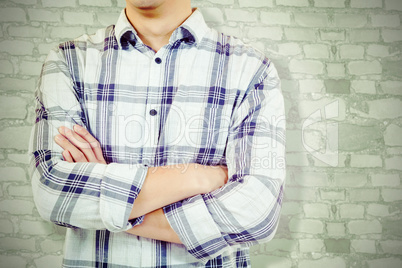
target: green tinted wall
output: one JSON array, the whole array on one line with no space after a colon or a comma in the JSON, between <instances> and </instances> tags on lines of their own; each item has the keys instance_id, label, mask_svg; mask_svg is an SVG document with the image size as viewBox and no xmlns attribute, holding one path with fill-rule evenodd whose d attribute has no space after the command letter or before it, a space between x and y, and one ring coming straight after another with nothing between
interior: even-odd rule
<instances>
[{"instance_id":1,"label":"green tinted wall","mask_svg":"<svg viewBox=\"0 0 402 268\"><path fill-rule=\"evenodd\" d=\"M402 0L198 0L193 2L203 13L209 25L253 44L271 58L279 72L286 103L287 125L287 155L288 173L282 214L276 237L269 243L252 248L252 267L301 267L305 268L382 267L391 268L402 267L402 189L401 182L402 160ZM0 267L60 267L63 250L63 229L41 220L33 204L27 166L27 151L29 135L34 119L33 94L42 63L49 50L60 42L114 23L125 3L121 0L1 0L0 6ZM277 164L273 158L266 166Z\"/></svg>"}]
</instances>

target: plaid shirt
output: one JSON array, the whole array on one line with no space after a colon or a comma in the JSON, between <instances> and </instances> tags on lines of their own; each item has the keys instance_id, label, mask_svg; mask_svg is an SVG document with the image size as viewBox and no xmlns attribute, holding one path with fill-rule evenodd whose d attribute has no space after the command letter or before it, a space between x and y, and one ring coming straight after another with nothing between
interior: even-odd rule
<instances>
[{"instance_id":1,"label":"plaid shirt","mask_svg":"<svg viewBox=\"0 0 402 268\"><path fill-rule=\"evenodd\" d=\"M283 193L285 174L284 150L285 137L284 103L280 88L280 81L272 62L259 52L235 38L220 34L206 25L200 12L196 10L172 35L168 44L156 53L142 42L129 22L123 10L116 24L96 32L62 44L50 52L44 64L36 93L36 121L32 129L29 152L33 192L39 213L45 219L67 228L63 267L250 267L249 246L271 240L277 228ZM198 195L167 206L163 208L168 221L183 243L182 245L139 237L123 232L142 222L143 216L133 220L128 219L134 201L140 191L149 167L178 164L195 163L206 165L228 165L229 182L223 187L208 194ZM63 161L62 150L53 140L59 126L71 127L75 124L81 124L99 141L107 164L91 163L70 163Z\"/></svg>"}]
</instances>

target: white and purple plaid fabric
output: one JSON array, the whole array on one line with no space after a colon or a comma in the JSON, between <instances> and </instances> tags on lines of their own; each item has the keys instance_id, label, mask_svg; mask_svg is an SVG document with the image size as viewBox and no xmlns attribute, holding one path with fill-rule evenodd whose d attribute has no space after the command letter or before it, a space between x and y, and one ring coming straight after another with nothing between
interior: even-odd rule
<instances>
[{"instance_id":1,"label":"white and purple plaid fabric","mask_svg":"<svg viewBox=\"0 0 402 268\"><path fill-rule=\"evenodd\" d=\"M272 62L261 53L237 39L219 33L206 25L200 11L196 10L172 35L169 43L156 53L141 42L123 10L116 24L96 32L62 44L50 52L44 64L36 93L36 121L32 130L29 150L33 191L38 210L43 218L68 228L67 232L63 267L250 267L249 248L253 244L267 242L274 236L278 223L285 181L285 132L284 103L280 88L280 81ZM143 217L128 221L132 205L140 190L149 167L187 163L196 163L204 165L228 165L229 181L225 186L211 193L196 196L164 207L165 214L170 224L182 241L181 245L139 237L123 232L142 222ZM95 163L69 163L63 160L62 149L54 141L59 125L71 128L75 123L84 126L100 142L107 165Z\"/></svg>"}]
</instances>

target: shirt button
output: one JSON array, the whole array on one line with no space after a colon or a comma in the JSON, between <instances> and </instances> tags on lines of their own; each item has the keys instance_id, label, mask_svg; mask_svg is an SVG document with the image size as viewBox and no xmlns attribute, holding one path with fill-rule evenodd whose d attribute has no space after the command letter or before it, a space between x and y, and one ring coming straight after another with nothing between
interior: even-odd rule
<instances>
[{"instance_id":1,"label":"shirt button","mask_svg":"<svg viewBox=\"0 0 402 268\"><path fill-rule=\"evenodd\" d=\"M151 109L153 110L149 110L151 111L149 112L151 116L155 116L157 113L158 112L154 109Z\"/></svg>"},{"instance_id":2,"label":"shirt button","mask_svg":"<svg viewBox=\"0 0 402 268\"><path fill-rule=\"evenodd\" d=\"M157 57L155 60L156 63L159 64L162 62L161 58Z\"/></svg>"}]
</instances>

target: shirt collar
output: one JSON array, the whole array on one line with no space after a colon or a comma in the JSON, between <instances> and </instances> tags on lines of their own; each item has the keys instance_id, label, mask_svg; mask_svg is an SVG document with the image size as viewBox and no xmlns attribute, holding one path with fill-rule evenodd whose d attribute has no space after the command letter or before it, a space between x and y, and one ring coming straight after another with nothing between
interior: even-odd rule
<instances>
[{"instance_id":1,"label":"shirt collar","mask_svg":"<svg viewBox=\"0 0 402 268\"><path fill-rule=\"evenodd\" d=\"M202 39L208 29L204 19L200 11L195 7L192 14L175 30L169 40L172 44L178 40L181 40L189 44L193 44L197 45ZM125 48L131 44L133 46L138 42L142 42L138 37L137 33L134 28L129 21L127 17L124 8L121 12L119 17L115 26L115 34L119 48Z\"/></svg>"}]
</instances>

